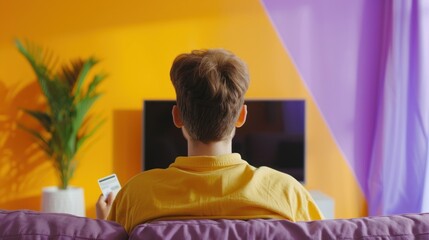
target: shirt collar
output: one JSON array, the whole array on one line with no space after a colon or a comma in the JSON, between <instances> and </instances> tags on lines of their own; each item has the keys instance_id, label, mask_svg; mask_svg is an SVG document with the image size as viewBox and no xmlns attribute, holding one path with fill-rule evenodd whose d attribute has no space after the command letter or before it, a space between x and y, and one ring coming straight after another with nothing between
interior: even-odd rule
<instances>
[{"instance_id":1,"label":"shirt collar","mask_svg":"<svg viewBox=\"0 0 429 240\"><path fill-rule=\"evenodd\" d=\"M185 168L205 168L222 167L240 164L247 164L247 162L241 159L241 155L237 153L231 153L233 154L228 154L216 156L199 156L181 157L177 157L174 163L171 164L170 167Z\"/></svg>"}]
</instances>

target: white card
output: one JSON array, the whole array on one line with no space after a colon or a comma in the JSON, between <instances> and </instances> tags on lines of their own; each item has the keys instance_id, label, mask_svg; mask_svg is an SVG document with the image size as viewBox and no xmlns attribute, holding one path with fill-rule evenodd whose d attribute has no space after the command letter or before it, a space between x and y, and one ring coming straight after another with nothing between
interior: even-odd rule
<instances>
[{"instance_id":1,"label":"white card","mask_svg":"<svg viewBox=\"0 0 429 240\"><path fill-rule=\"evenodd\" d=\"M111 175L107 176L100 179L98 181L100 188L105 198L106 197L107 199L108 194L111 192L117 194L121 188L121 186L115 173Z\"/></svg>"}]
</instances>

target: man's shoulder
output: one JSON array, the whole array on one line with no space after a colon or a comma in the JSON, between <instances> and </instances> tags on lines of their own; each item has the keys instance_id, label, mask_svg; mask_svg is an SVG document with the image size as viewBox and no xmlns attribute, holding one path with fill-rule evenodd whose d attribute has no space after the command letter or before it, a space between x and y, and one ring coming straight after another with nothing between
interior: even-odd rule
<instances>
[{"instance_id":1,"label":"man's shoulder","mask_svg":"<svg viewBox=\"0 0 429 240\"><path fill-rule=\"evenodd\" d=\"M168 169L150 169L152 170L148 170L141 172L138 174L134 176L128 181L124 187L129 187L137 185L147 184L151 184L153 181L157 181L158 180L164 176L167 170Z\"/></svg>"},{"instance_id":2,"label":"man's shoulder","mask_svg":"<svg viewBox=\"0 0 429 240\"><path fill-rule=\"evenodd\" d=\"M263 166L255 169L255 173L260 174L266 175L270 177L270 181L275 180L277 180L283 182L283 183L301 187L302 186L300 182L295 179L295 178L288 174L269 167Z\"/></svg>"},{"instance_id":3,"label":"man's shoulder","mask_svg":"<svg viewBox=\"0 0 429 240\"><path fill-rule=\"evenodd\" d=\"M157 184L157 181L161 181L164 175L165 169L154 169L152 170L148 170L140 173L134 176L123 185L121 189L116 198L117 202L123 202L127 202L131 199L142 199L142 194L151 189Z\"/></svg>"}]
</instances>

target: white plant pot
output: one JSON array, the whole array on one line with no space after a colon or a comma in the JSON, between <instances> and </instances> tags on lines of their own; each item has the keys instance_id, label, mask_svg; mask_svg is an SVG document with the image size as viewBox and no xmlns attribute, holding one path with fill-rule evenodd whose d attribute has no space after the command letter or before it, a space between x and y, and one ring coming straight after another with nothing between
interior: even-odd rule
<instances>
[{"instance_id":1,"label":"white plant pot","mask_svg":"<svg viewBox=\"0 0 429 240\"><path fill-rule=\"evenodd\" d=\"M84 192L82 188L74 187L69 187L66 189L58 189L58 187L46 187L42 189L42 212L63 213L67 213L79 216L85 216L85 209Z\"/></svg>"}]
</instances>

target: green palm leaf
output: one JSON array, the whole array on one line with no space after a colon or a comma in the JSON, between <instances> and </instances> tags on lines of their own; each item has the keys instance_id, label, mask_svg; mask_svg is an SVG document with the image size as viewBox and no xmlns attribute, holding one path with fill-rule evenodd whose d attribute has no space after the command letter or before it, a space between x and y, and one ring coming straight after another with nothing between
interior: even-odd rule
<instances>
[{"instance_id":1,"label":"green palm leaf","mask_svg":"<svg viewBox=\"0 0 429 240\"><path fill-rule=\"evenodd\" d=\"M93 66L99 62L94 58L89 58L89 59L85 61L82 68L80 72L77 80L75 93L78 97L77 93L80 93L83 83L86 78L88 73Z\"/></svg>"},{"instance_id":2,"label":"green palm leaf","mask_svg":"<svg viewBox=\"0 0 429 240\"><path fill-rule=\"evenodd\" d=\"M104 119L103 121L101 121L93 127L91 131L79 137L78 138L76 145L77 148L80 148L86 141L87 140L105 123Z\"/></svg>"},{"instance_id":3,"label":"green palm leaf","mask_svg":"<svg viewBox=\"0 0 429 240\"><path fill-rule=\"evenodd\" d=\"M88 88L86 95L86 97L92 96L94 93L97 87L107 76L106 74L97 74L99 75L95 75L93 79L89 85Z\"/></svg>"},{"instance_id":4,"label":"green palm leaf","mask_svg":"<svg viewBox=\"0 0 429 240\"><path fill-rule=\"evenodd\" d=\"M49 101L53 99L51 95L53 90L51 85L50 78L51 73L50 69L53 69L57 62L53 60L54 58L52 54L46 51L43 51L42 48L38 47L33 44L29 43L28 42L26 47L21 41L17 40L16 39L15 43L18 49L21 53L27 60L30 64L35 72L42 91Z\"/></svg>"},{"instance_id":5,"label":"green palm leaf","mask_svg":"<svg viewBox=\"0 0 429 240\"><path fill-rule=\"evenodd\" d=\"M73 122L73 129L77 132L81 127L85 117L88 111L96 101L97 100L101 97L101 94L97 94L92 96L87 96L85 97L80 101L76 103L76 117Z\"/></svg>"}]
</instances>

